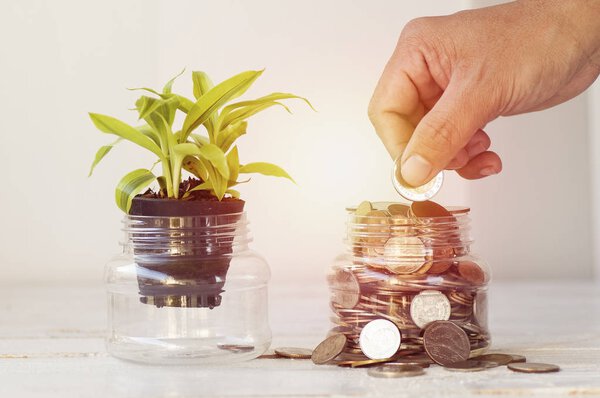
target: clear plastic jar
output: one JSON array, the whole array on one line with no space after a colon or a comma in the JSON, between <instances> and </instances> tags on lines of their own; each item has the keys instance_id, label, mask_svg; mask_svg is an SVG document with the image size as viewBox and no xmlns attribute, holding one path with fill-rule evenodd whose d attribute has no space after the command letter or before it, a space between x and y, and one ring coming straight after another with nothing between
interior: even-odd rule
<instances>
[{"instance_id":1,"label":"clear plastic jar","mask_svg":"<svg viewBox=\"0 0 600 398\"><path fill-rule=\"evenodd\" d=\"M461 327L469 335L472 357L486 351L491 342L487 321L487 285L491 276L487 264L471 252L469 208L448 208L444 216L420 217L412 213L409 205L381 202L372 204L374 210L365 215L356 215L354 209L350 209L347 223L346 252L336 258L328 276L331 295L332 321L334 325L330 333L344 333L348 339L344 354L348 359L356 360L367 359L361 351L359 338L362 328L372 320L383 318L393 322L399 329L401 336L401 344L396 355L423 353L423 331L429 323L438 320L449 320Z\"/></svg>"},{"instance_id":2,"label":"clear plastic jar","mask_svg":"<svg viewBox=\"0 0 600 398\"><path fill-rule=\"evenodd\" d=\"M123 253L113 258L107 265L105 274L108 297L108 326L107 349L113 356L132 361L157 364L207 364L236 362L255 358L267 350L271 341L271 333L268 322L267 284L271 274L268 265L262 257L248 248L250 237L245 213L207 216L171 217L127 216L123 219L125 238L122 243Z\"/></svg>"}]
</instances>

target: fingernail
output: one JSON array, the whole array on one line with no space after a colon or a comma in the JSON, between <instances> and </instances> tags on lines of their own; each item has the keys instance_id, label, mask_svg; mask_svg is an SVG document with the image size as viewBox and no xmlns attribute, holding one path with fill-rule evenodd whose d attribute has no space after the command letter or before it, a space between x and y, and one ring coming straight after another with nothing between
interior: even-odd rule
<instances>
[{"instance_id":1,"label":"fingernail","mask_svg":"<svg viewBox=\"0 0 600 398\"><path fill-rule=\"evenodd\" d=\"M487 167L480 170L480 175L485 176L489 176L494 175L498 173L494 167Z\"/></svg>"},{"instance_id":2,"label":"fingernail","mask_svg":"<svg viewBox=\"0 0 600 398\"><path fill-rule=\"evenodd\" d=\"M413 154L404 163L401 168L402 176L408 184L414 186L418 186L422 185L426 182L432 171L433 167L431 163L421 156L417 154Z\"/></svg>"}]
</instances>

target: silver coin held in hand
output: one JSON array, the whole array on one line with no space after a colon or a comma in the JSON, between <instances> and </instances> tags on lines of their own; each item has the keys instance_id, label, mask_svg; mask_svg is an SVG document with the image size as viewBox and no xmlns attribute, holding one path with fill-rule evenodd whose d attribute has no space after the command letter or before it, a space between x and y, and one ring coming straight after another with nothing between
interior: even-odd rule
<instances>
[{"instance_id":1,"label":"silver coin held in hand","mask_svg":"<svg viewBox=\"0 0 600 398\"><path fill-rule=\"evenodd\" d=\"M444 178L443 170L439 173L427 183L417 187L413 187L404 180L401 173L401 156L399 156L394 163L392 171L392 183L397 192L405 199L415 202L419 202L429 200L438 193L442 186Z\"/></svg>"},{"instance_id":2,"label":"silver coin held in hand","mask_svg":"<svg viewBox=\"0 0 600 398\"><path fill-rule=\"evenodd\" d=\"M397 326L392 322L385 319L377 319L370 322L364 326L360 334L359 341L359 345L364 355L371 359L384 359L392 357L397 351L400 346L401 340L400 332Z\"/></svg>"}]
</instances>

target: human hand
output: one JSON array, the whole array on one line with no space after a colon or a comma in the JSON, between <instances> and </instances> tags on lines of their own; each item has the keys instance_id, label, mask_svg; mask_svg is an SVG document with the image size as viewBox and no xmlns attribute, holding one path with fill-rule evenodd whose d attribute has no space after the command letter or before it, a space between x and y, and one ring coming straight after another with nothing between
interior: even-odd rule
<instances>
[{"instance_id":1,"label":"human hand","mask_svg":"<svg viewBox=\"0 0 600 398\"><path fill-rule=\"evenodd\" d=\"M392 158L401 157L403 178L410 184L416 186L424 184L443 169L455 169L463 178L474 179L498 173L503 169L500 157L489 149L491 140L483 130L487 123L498 117L542 110L572 99L594 82L600 72L600 1L588 0L567 1L555 0L538 1L524 0L492 7L460 12L449 16L419 18L408 23L401 34L395 50L382 75L369 105L369 117Z\"/></svg>"}]
</instances>

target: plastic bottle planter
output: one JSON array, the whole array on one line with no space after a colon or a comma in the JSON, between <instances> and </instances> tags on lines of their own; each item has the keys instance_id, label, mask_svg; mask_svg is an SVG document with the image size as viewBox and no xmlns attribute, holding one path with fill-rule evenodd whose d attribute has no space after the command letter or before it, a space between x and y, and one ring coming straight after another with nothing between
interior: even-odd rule
<instances>
[{"instance_id":1,"label":"plastic bottle planter","mask_svg":"<svg viewBox=\"0 0 600 398\"><path fill-rule=\"evenodd\" d=\"M431 322L437 320L450 320L464 330L470 338L472 356L484 352L489 346L491 341L487 323L487 285L490 279L488 265L470 252L471 245L469 211L465 208L450 208L448 217L418 217L411 213L408 206L397 204L389 211L390 203L373 203L375 210L363 217L350 212L347 224L347 251L336 258L328 276L334 325L330 333L343 333L349 338L344 353L345 358L353 360L367 359L361 351L359 337L364 326L373 320L381 318L389 320L397 326L401 335L401 344L396 355L424 353L422 331ZM402 206L408 210L404 215L398 211Z\"/></svg>"},{"instance_id":2,"label":"plastic bottle planter","mask_svg":"<svg viewBox=\"0 0 600 398\"><path fill-rule=\"evenodd\" d=\"M108 263L106 271L109 316L107 350L116 357L139 362L161 364L202 364L235 362L255 358L267 350L271 340L267 310L267 285L270 274L268 265L262 257L247 248L251 240L242 201L218 202L183 202L179 201L135 198L131 212L124 219L124 232L123 253Z\"/></svg>"}]
</instances>

